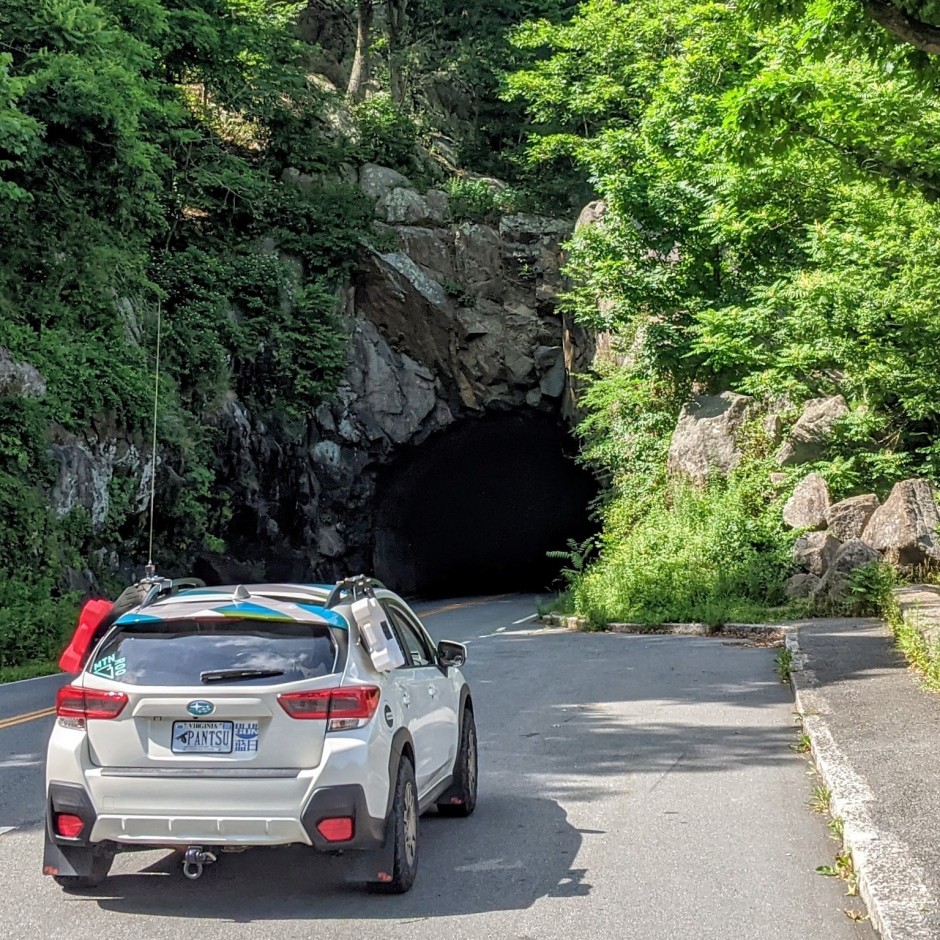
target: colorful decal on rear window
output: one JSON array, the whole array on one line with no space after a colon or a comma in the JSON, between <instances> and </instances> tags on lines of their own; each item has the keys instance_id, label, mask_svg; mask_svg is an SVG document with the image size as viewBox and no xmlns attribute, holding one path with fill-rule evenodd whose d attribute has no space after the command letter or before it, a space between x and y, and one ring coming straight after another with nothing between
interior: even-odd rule
<instances>
[{"instance_id":1,"label":"colorful decal on rear window","mask_svg":"<svg viewBox=\"0 0 940 940\"><path fill-rule=\"evenodd\" d=\"M243 722L235 721L234 726L235 741L234 748L235 753L258 752L259 722L255 721L251 722Z\"/></svg>"},{"instance_id":2,"label":"colorful decal on rear window","mask_svg":"<svg viewBox=\"0 0 940 940\"><path fill-rule=\"evenodd\" d=\"M126 671L126 662L124 657L114 653L97 660L92 667L92 673L97 676L112 679L117 679L123 676Z\"/></svg>"}]
</instances>

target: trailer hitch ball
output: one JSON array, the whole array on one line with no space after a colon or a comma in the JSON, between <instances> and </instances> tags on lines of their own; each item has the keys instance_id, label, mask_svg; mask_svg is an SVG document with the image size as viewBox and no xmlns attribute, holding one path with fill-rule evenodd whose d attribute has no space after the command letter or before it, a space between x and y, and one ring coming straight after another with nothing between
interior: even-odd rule
<instances>
[{"instance_id":1,"label":"trailer hitch ball","mask_svg":"<svg viewBox=\"0 0 940 940\"><path fill-rule=\"evenodd\" d=\"M205 866L217 861L217 857L210 851L206 850L201 846L189 846L185 852L183 863L183 873L185 877L191 880L197 880L202 876Z\"/></svg>"}]
</instances>

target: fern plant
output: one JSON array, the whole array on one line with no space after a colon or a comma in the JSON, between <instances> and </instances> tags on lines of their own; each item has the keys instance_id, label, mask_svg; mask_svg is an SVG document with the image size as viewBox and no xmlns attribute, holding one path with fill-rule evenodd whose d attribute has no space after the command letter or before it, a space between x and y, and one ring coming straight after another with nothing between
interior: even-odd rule
<instances>
[{"instance_id":1,"label":"fern plant","mask_svg":"<svg viewBox=\"0 0 940 940\"><path fill-rule=\"evenodd\" d=\"M566 561L567 565L561 568L560 574L570 586L583 574L589 560L598 547L597 537L593 535L579 543L576 539L567 539L567 546L565 550L555 550L546 552L546 557Z\"/></svg>"}]
</instances>

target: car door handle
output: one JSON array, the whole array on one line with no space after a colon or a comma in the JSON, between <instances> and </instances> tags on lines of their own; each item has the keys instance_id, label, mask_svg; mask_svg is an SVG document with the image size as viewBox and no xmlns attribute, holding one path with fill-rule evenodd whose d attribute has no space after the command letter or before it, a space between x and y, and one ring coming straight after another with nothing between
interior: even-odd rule
<instances>
[{"instance_id":1,"label":"car door handle","mask_svg":"<svg viewBox=\"0 0 940 940\"><path fill-rule=\"evenodd\" d=\"M438 690L434 686L430 686L428 690L430 698L436 698L438 694Z\"/></svg>"},{"instance_id":2,"label":"car door handle","mask_svg":"<svg viewBox=\"0 0 940 940\"><path fill-rule=\"evenodd\" d=\"M411 701L410 696L407 692L402 692L402 702L405 707L409 706Z\"/></svg>"}]
</instances>

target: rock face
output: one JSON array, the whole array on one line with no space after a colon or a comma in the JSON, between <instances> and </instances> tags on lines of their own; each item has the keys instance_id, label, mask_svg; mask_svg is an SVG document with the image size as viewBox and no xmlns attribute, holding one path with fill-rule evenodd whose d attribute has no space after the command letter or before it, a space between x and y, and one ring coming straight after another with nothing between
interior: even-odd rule
<instances>
[{"instance_id":1,"label":"rock face","mask_svg":"<svg viewBox=\"0 0 940 940\"><path fill-rule=\"evenodd\" d=\"M805 599L811 597L816 591L820 582L820 577L816 575L808 573L798 573L789 578L784 588L785 594L790 600Z\"/></svg>"},{"instance_id":2,"label":"rock face","mask_svg":"<svg viewBox=\"0 0 940 940\"><path fill-rule=\"evenodd\" d=\"M572 223L526 214L506 215L496 224L450 221L446 194L435 190L420 193L402 173L368 164L360 169L359 185L374 202L381 247L364 247L356 275L342 299L350 336L348 369L333 401L318 408L302 440L274 447L271 432L238 401L228 400L217 420L227 439L225 477L239 493L235 511L242 537L231 544L232 555L247 560L257 555L259 545L270 546L266 578L334 577L372 568L376 497L382 468L435 433L485 412L530 409L553 415L570 413L570 373L584 370L594 353L591 336L557 315L556 301L561 285L562 242L571 234ZM286 172L284 182L302 183Z\"/></svg>"},{"instance_id":3,"label":"rock face","mask_svg":"<svg viewBox=\"0 0 940 940\"><path fill-rule=\"evenodd\" d=\"M792 495L783 507L783 521L789 526L796 529L803 528L813 530L825 528L830 502L830 496L827 483L819 474L813 473L806 476L796 487Z\"/></svg>"},{"instance_id":4,"label":"rock face","mask_svg":"<svg viewBox=\"0 0 940 940\"><path fill-rule=\"evenodd\" d=\"M753 400L746 396L725 392L717 396L697 395L683 407L670 446L668 456L669 475L686 477L698 484L704 484L712 475L727 476L740 462L739 432L745 420L748 406Z\"/></svg>"},{"instance_id":5,"label":"rock face","mask_svg":"<svg viewBox=\"0 0 940 940\"><path fill-rule=\"evenodd\" d=\"M940 520L933 487L925 480L913 479L897 483L885 503L874 511L864 530L862 539L874 549L883 553L886 560L902 567L940 564L940 539L937 532Z\"/></svg>"},{"instance_id":6,"label":"rock face","mask_svg":"<svg viewBox=\"0 0 940 940\"><path fill-rule=\"evenodd\" d=\"M797 566L806 572L820 577L824 575L832 563L840 547L840 543L828 533L815 531L799 537L794 544L792 556Z\"/></svg>"},{"instance_id":7,"label":"rock face","mask_svg":"<svg viewBox=\"0 0 940 940\"><path fill-rule=\"evenodd\" d=\"M15 361L7 350L0 346L0 396L30 397L43 398L46 394L46 380L36 368L29 364Z\"/></svg>"},{"instance_id":8,"label":"rock face","mask_svg":"<svg viewBox=\"0 0 940 940\"><path fill-rule=\"evenodd\" d=\"M880 554L860 539L852 539L839 547L831 563L816 588L813 596L818 600L827 602L831 605L839 605L848 599L849 576L855 569L880 560Z\"/></svg>"},{"instance_id":9,"label":"rock face","mask_svg":"<svg viewBox=\"0 0 940 940\"><path fill-rule=\"evenodd\" d=\"M875 494L867 494L846 499L832 505L826 514L826 523L831 534L841 541L847 541L861 537L867 524L875 510L879 507L880 502Z\"/></svg>"},{"instance_id":10,"label":"rock face","mask_svg":"<svg viewBox=\"0 0 940 940\"><path fill-rule=\"evenodd\" d=\"M813 399L806 402L803 411L777 455L777 462L783 466L797 465L817 460L823 456L831 438L834 426L849 410L844 398L841 395L827 398Z\"/></svg>"}]
</instances>

